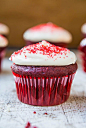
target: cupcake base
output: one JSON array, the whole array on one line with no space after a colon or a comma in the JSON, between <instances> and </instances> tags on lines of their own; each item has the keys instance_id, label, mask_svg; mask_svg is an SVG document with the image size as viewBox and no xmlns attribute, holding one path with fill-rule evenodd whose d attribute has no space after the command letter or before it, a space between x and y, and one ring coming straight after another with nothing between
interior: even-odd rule
<instances>
[{"instance_id":1,"label":"cupcake base","mask_svg":"<svg viewBox=\"0 0 86 128\"><path fill-rule=\"evenodd\" d=\"M24 76L24 75L22 76L13 72L13 75L15 80L16 88L18 99L22 102L30 105L45 106L49 106L58 105L65 102L68 98L70 94L70 90L72 81L74 77L75 73L73 74L62 77L38 77Z\"/></svg>"},{"instance_id":2,"label":"cupcake base","mask_svg":"<svg viewBox=\"0 0 86 128\"><path fill-rule=\"evenodd\" d=\"M56 42L58 43L53 42L49 42L48 40L48 42L57 46L64 47L66 48L67 47L67 43L61 42ZM39 42L34 42L27 40L29 41L24 41L26 42L26 46L33 44L35 44ZM41 42L41 41L40 40L40 42Z\"/></svg>"}]
</instances>

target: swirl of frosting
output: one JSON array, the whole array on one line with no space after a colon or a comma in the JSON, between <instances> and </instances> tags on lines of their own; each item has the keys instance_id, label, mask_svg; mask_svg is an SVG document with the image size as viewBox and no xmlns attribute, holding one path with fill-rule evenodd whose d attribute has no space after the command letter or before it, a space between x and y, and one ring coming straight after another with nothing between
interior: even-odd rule
<instances>
[{"instance_id":1,"label":"swirl of frosting","mask_svg":"<svg viewBox=\"0 0 86 128\"><path fill-rule=\"evenodd\" d=\"M4 34L8 35L9 31L9 29L7 25L0 23L0 34L3 34L4 36Z\"/></svg>"},{"instance_id":2,"label":"swirl of frosting","mask_svg":"<svg viewBox=\"0 0 86 128\"><path fill-rule=\"evenodd\" d=\"M8 45L8 41L4 36L0 35L0 47L6 47Z\"/></svg>"},{"instance_id":3,"label":"swirl of frosting","mask_svg":"<svg viewBox=\"0 0 86 128\"><path fill-rule=\"evenodd\" d=\"M52 42L57 42L55 43L60 42L70 43L72 39L72 35L66 30L60 27L53 24L54 23L48 22L50 23L42 24L38 25L29 29L24 32L23 37L26 41L27 40L38 42L42 40L46 40Z\"/></svg>"},{"instance_id":4,"label":"swirl of frosting","mask_svg":"<svg viewBox=\"0 0 86 128\"><path fill-rule=\"evenodd\" d=\"M45 41L41 41L43 42L39 42L39 43L27 46L26 46L20 50L17 50L19 51L13 53L10 58L11 61L13 61L13 63L20 65L27 65L42 66L56 66L67 65L74 64L76 61L76 57L74 53L69 50L65 48L59 47L51 44Z\"/></svg>"}]
</instances>

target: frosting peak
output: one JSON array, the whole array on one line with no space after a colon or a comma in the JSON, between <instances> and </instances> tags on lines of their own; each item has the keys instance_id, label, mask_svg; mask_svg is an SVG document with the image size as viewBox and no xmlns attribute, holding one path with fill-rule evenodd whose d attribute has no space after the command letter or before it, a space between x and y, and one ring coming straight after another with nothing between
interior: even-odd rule
<instances>
[{"instance_id":1,"label":"frosting peak","mask_svg":"<svg viewBox=\"0 0 86 128\"><path fill-rule=\"evenodd\" d=\"M49 65L54 66L52 65L56 66L54 65L58 66L65 65L74 64L76 61L76 57L74 53L69 50L65 48L59 47L51 44L45 41L41 41L43 42L39 42L39 43L27 46L26 46L20 50L16 52L14 52L11 56L10 60L14 62L15 64L22 65L28 65L43 66L49 66L47 65L51 66Z\"/></svg>"}]
</instances>

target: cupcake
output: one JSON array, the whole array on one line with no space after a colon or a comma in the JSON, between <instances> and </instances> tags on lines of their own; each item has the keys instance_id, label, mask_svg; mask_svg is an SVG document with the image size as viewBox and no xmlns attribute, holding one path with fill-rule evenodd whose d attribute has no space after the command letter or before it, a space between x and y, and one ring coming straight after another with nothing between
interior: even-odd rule
<instances>
[{"instance_id":1,"label":"cupcake","mask_svg":"<svg viewBox=\"0 0 86 128\"><path fill-rule=\"evenodd\" d=\"M51 106L60 104L64 102L68 99L70 92L71 84L74 77L75 73L77 69L76 58L75 54L69 50L65 48L53 45L45 41L42 41L42 42L35 44L26 46L20 50L15 52L11 55L10 60L13 61L13 65L11 67L15 82L16 86L17 93L18 99L22 102L30 105L45 106Z\"/></svg>"},{"instance_id":2,"label":"cupcake","mask_svg":"<svg viewBox=\"0 0 86 128\"><path fill-rule=\"evenodd\" d=\"M0 23L0 34L7 38L7 37L9 33L9 29L7 25Z\"/></svg>"},{"instance_id":3,"label":"cupcake","mask_svg":"<svg viewBox=\"0 0 86 128\"><path fill-rule=\"evenodd\" d=\"M4 36L0 35L0 73L1 71L1 67L2 59L3 59L5 55L5 51L8 44L8 41Z\"/></svg>"},{"instance_id":4,"label":"cupcake","mask_svg":"<svg viewBox=\"0 0 86 128\"><path fill-rule=\"evenodd\" d=\"M49 23L41 24L34 27L30 28L24 32L23 37L26 43L26 45L34 44L43 40L45 40L51 43L52 44L63 47L67 47L67 46L72 40L72 35L66 30L61 27L58 26L50 22Z\"/></svg>"},{"instance_id":5,"label":"cupcake","mask_svg":"<svg viewBox=\"0 0 86 128\"><path fill-rule=\"evenodd\" d=\"M86 72L86 38L84 38L80 43L79 50L82 54L81 55L82 63L84 72Z\"/></svg>"}]
</instances>

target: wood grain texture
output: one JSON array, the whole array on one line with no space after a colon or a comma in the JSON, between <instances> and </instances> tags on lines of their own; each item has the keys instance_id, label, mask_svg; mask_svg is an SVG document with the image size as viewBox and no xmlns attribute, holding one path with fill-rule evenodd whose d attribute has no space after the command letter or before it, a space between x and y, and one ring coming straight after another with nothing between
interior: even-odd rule
<instances>
[{"instance_id":1,"label":"wood grain texture","mask_svg":"<svg viewBox=\"0 0 86 128\"><path fill-rule=\"evenodd\" d=\"M10 29L9 42L9 47L21 47L25 45L24 41L22 37L24 31L28 28L38 24L48 22L50 21L68 30L72 33L73 37L73 40L69 47L76 47L78 46L81 39L81 33L80 29L82 24L86 22L86 0L59 0L61 1L57 0L37 0L31 1L33 0L0 0L0 22L2 22L8 25Z\"/></svg>"}]
</instances>

